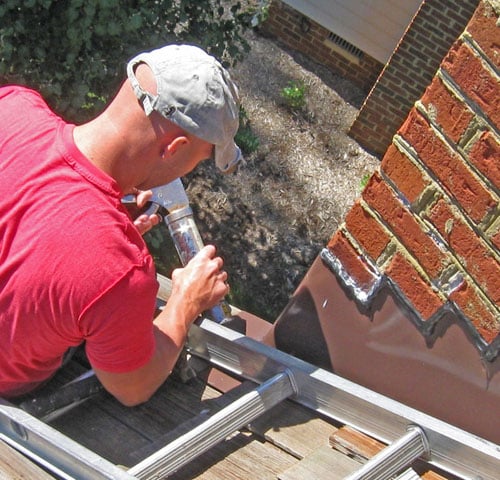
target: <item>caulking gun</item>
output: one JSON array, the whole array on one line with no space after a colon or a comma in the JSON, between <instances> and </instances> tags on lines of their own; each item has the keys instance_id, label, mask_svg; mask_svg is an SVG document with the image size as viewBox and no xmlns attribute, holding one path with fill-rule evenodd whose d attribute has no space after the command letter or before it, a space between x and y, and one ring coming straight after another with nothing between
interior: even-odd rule
<instances>
[{"instance_id":1,"label":"caulking gun","mask_svg":"<svg viewBox=\"0 0 500 480\"><path fill-rule=\"evenodd\" d=\"M163 219L168 228L170 234L180 259L183 266L187 264L200 250L204 245L198 229L194 220L192 210L189 204L188 198L181 180L179 178L169 183L152 189L153 194L150 200L151 206L145 213L150 214L155 213L160 207L164 207L168 213ZM231 316L231 307L223 300L220 304L215 306L205 313L210 319L218 323L225 323Z\"/></svg>"}]
</instances>

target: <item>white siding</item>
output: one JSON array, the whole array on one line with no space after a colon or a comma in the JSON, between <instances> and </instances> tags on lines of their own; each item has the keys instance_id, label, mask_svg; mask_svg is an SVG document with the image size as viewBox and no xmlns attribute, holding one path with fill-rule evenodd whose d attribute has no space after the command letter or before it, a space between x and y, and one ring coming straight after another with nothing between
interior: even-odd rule
<instances>
[{"instance_id":1,"label":"white siding","mask_svg":"<svg viewBox=\"0 0 500 480\"><path fill-rule=\"evenodd\" d=\"M382 63L386 63L423 0L282 0L287 4L332 32L343 38Z\"/></svg>"}]
</instances>

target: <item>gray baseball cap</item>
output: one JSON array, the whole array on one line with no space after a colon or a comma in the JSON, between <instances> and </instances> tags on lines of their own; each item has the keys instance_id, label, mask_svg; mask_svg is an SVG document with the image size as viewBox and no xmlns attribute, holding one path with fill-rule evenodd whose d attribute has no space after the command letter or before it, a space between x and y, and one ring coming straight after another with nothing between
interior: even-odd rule
<instances>
[{"instance_id":1,"label":"gray baseball cap","mask_svg":"<svg viewBox=\"0 0 500 480\"><path fill-rule=\"evenodd\" d=\"M148 115L155 111L185 130L199 138L215 145L215 163L222 172L231 172L242 157L241 151L234 141L239 124L239 103L238 90L226 69L214 58L198 47L190 45L169 45L158 49L138 54L128 62L127 71L128 78L137 97ZM157 86L157 96L144 90L140 85L135 75L135 67L140 63L146 63L154 74Z\"/></svg>"}]
</instances>

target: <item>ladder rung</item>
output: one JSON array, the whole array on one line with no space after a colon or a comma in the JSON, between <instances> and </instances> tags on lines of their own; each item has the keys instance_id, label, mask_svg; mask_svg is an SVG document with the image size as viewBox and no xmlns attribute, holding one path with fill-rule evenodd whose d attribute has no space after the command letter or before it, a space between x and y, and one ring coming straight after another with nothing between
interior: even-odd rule
<instances>
[{"instance_id":1,"label":"ladder rung","mask_svg":"<svg viewBox=\"0 0 500 480\"><path fill-rule=\"evenodd\" d=\"M348 476L345 480L384 480L392 477L410 466L417 458L429 455L429 446L425 435L421 428L414 426L410 426L406 434L396 440L383 450L373 457L359 469L355 472Z\"/></svg>"},{"instance_id":2,"label":"ladder rung","mask_svg":"<svg viewBox=\"0 0 500 480\"><path fill-rule=\"evenodd\" d=\"M201 424L156 452L130 469L128 473L140 479L150 478L150 476L161 477L171 474L204 452L279 403L296 393L290 371L286 370L276 375L218 412Z\"/></svg>"}]
</instances>

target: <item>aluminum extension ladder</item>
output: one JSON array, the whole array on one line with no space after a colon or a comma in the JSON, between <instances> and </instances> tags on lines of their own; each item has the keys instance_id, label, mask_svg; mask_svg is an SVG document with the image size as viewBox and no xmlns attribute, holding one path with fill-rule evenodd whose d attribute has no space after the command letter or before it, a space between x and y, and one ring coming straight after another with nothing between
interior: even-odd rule
<instances>
[{"instance_id":1,"label":"aluminum extension ladder","mask_svg":"<svg viewBox=\"0 0 500 480\"><path fill-rule=\"evenodd\" d=\"M411 468L412 463L418 458L462 479L498 480L500 470L500 447L444 422L365 388L327 371L323 370L208 320L203 320L200 325L192 325L186 346L191 355L207 360L211 365L256 383L255 388L207 419L203 418L186 433L128 470L120 468L17 407L0 399L0 438L63 479L111 479L115 480L160 479L169 475L285 399L290 399L332 419L353 427L387 444L386 448L349 476L348 480L388 479L409 480L419 478Z\"/></svg>"}]
</instances>

